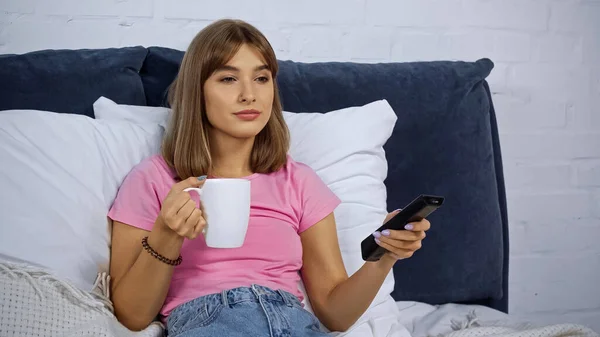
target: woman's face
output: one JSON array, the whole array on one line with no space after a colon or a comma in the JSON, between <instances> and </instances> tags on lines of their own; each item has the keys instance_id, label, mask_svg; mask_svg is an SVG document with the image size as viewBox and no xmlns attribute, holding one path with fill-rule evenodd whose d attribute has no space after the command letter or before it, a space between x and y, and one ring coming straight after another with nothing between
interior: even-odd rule
<instances>
[{"instance_id":1,"label":"woman's face","mask_svg":"<svg viewBox=\"0 0 600 337\"><path fill-rule=\"evenodd\" d=\"M213 73L207 80L204 85L205 104L207 117L212 127L211 132L217 132L231 137L243 139L255 137L265 126L271 116L274 96L274 91L272 74L267 68L260 54L254 49L244 44L228 63Z\"/></svg>"}]
</instances>

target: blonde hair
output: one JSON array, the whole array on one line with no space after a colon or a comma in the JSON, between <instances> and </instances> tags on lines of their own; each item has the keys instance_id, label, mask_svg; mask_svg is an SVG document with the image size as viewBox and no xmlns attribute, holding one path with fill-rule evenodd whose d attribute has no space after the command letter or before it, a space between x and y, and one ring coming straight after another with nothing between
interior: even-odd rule
<instances>
[{"instance_id":1,"label":"blonde hair","mask_svg":"<svg viewBox=\"0 0 600 337\"><path fill-rule=\"evenodd\" d=\"M165 133L162 146L162 155L169 166L174 169L180 179L208 174L212 166L208 130L210 125L206 115L203 87L207 79L219 68L226 64L244 44L254 48L261 54L273 77L274 96L271 117L261 132L256 136L250 159L251 171L258 173L270 173L278 170L286 163L289 146L289 131L283 117L276 78L278 67L276 56L270 44L260 31L248 23L238 20L225 19L214 22L199 32L192 41L184 56L177 76L169 90L169 102L172 110L171 119Z\"/></svg>"}]
</instances>

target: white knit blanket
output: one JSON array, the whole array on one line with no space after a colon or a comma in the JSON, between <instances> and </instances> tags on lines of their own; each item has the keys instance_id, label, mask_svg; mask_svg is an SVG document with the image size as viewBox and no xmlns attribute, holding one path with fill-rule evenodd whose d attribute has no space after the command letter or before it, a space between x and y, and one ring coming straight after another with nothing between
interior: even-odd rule
<instances>
[{"instance_id":1,"label":"white knit blanket","mask_svg":"<svg viewBox=\"0 0 600 337\"><path fill-rule=\"evenodd\" d=\"M159 322L155 322L142 331L134 332L127 329L114 317L112 304L109 299L109 276L105 273L99 274L93 291L89 293L80 290L42 269L24 265L0 262L0 337L55 337L82 336L105 337L159 337L164 335L164 326ZM509 324L505 322L480 322L473 312L465 320L453 322L453 331L439 336L448 337L599 337L600 335L585 327L573 324L561 324L537 327L527 324ZM368 334L376 337L403 336L410 335L405 328L394 332ZM342 336L354 336L351 330Z\"/></svg>"},{"instance_id":2,"label":"white knit blanket","mask_svg":"<svg viewBox=\"0 0 600 337\"><path fill-rule=\"evenodd\" d=\"M104 273L98 275L95 288L91 293L84 292L42 269L24 265L0 262L0 336L5 337L59 337L77 336L120 337L158 337L164 335L164 328L161 323L155 322L142 331L134 332L127 329L114 317L112 304L109 299L109 277Z\"/></svg>"},{"instance_id":3,"label":"white knit blanket","mask_svg":"<svg viewBox=\"0 0 600 337\"><path fill-rule=\"evenodd\" d=\"M452 322L452 327L455 331L440 336L446 337L600 337L599 334L584 326L573 324L558 324L539 326L527 322L505 321L479 321L473 311L463 322L455 321Z\"/></svg>"}]
</instances>

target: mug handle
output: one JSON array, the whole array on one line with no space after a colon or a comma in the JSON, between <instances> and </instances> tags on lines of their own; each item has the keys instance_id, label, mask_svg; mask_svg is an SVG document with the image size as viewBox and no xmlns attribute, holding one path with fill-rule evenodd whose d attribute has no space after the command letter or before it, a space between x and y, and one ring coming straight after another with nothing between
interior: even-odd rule
<instances>
[{"instance_id":1,"label":"mug handle","mask_svg":"<svg viewBox=\"0 0 600 337\"><path fill-rule=\"evenodd\" d=\"M197 188L189 187L191 188L187 188L182 191L188 192L189 191L195 191L200 197L202 194L202 190L201 188Z\"/></svg>"},{"instance_id":2,"label":"mug handle","mask_svg":"<svg viewBox=\"0 0 600 337\"><path fill-rule=\"evenodd\" d=\"M202 194L202 189L200 188L195 188L191 187L183 190L183 191L187 192L189 191L193 191L197 193L201 198ZM207 224L202 231L202 234L205 235L206 235L206 227L209 225Z\"/></svg>"}]
</instances>

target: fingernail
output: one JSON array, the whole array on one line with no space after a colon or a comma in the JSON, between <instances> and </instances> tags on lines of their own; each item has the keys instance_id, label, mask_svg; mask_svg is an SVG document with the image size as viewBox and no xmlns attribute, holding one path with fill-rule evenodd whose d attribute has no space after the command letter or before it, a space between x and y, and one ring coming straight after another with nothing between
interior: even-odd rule
<instances>
[{"instance_id":1,"label":"fingernail","mask_svg":"<svg viewBox=\"0 0 600 337\"><path fill-rule=\"evenodd\" d=\"M386 229L387 230L384 230L380 233L385 236L389 236L390 235L390 231Z\"/></svg>"},{"instance_id":2,"label":"fingernail","mask_svg":"<svg viewBox=\"0 0 600 337\"><path fill-rule=\"evenodd\" d=\"M402 210L400 208L395 210L394 211L394 212L398 212Z\"/></svg>"},{"instance_id":3,"label":"fingernail","mask_svg":"<svg viewBox=\"0 0 600 337\"><path fill-rule=\"evenodd\" d=\"M381 233L378 231L377 231L373 233L373 235L376 239L377 242L377 238L381 237Z\"/></svg>"},{"instance_id":4,"label":"fingernail","mask_svg":"<svg viewBox=\"0 0 600 337\"><path fill-rule=\"evenodd\" d=\"M375 241L378 245L380 244L380 240L376 238Z\"/></svg>"},{"instance_id":5,"label":"fingernail","mask_svg":"<svg viewBox=\"0 0 600 337\"><path fill-rule=\"evenodd\" d=\"M405 224L405 229L410 230L414 229L413 228L413 225L411 224L407 224L406 226Z\"/></svg>"},{"instance_id":6,"label":"fingernail","mask_svg":"<svg viewBox=\"0 0 600 337\"><path fill-rule=\"evenodd\" d=\"M205 175L201 175L203 176L199 176L198 179L200 181L202 181L206 179L208 177Z\"/></svg>"}]
</instances>

